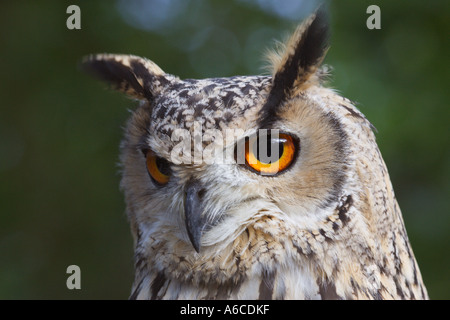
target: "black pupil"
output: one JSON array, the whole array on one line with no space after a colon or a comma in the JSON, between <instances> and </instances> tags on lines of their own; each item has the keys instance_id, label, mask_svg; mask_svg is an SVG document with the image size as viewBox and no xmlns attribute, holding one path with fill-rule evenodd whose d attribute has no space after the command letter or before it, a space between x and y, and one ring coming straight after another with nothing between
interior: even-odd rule
<instances>
[{"instance_id":1,"label":"black pupil","mask_svg":"<svg viewBox=\"0 0 450 320\"><path fill-rule=\"evenodd\" d=\"M280 159L283 153L285 140L283 139L277 139L268 137L261 141L259 135L257 139L253 146L253 153L258 160L262 163L270 164L275 162Z\"/></svg>"},{"instance_id":2,"label":"black pupil","mask_svg":"<svg viewBox=\"0 0 450 320\"><path fill-rule=\"evenodd\" d=\"M168 161L162 158L158 157L156 159L156 165L159 171L163 174L169 176L171 172L170 167L170 165Z\"/></svg>"}]
</instances>

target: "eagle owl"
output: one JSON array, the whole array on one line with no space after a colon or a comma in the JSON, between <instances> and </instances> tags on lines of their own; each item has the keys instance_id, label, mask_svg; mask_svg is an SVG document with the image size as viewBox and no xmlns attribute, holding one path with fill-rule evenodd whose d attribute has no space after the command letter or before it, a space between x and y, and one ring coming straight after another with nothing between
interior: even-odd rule
<instances>
[{"instance_id":1,"label":"eagle owl","mask_svg":"<svg viewBox=\"0 0 450 320\"><path fill-rule=\"evenodd\" d=\"M128 216L134 240L135 260L135 278L130 299L427 299L428 295L406 233L400 209L397 203L386 167L376 143L372 125L350 100L323 86L327 68L320 66L328 47L328 23L324 12L320 9L301 24L287 42L269 55L272 74L268 76L237 76L228 78L182 79L165 72L152 61L132 55L100 54L86 57L82 63L83 69L140 102L127 123L121 149L122 177L121 186L125 195Z\"/></svg>"}]
</instances>

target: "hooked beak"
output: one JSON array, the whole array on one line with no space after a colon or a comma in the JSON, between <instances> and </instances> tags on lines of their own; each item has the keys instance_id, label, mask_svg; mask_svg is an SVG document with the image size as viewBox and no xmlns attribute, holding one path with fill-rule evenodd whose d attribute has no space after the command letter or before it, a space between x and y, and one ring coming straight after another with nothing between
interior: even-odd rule
<instances>
[{"instance_id":1,"label":"hooked beak","mask_svg":"<svg viewBox=\"0 0 450 320\"><path fill-rule=\"evenodd\" d=\"M185 220L187 232L190 240L193 246L197 253L200 251L201 243L201 239L205 228L207 224L207 219L202 215L204 208L202 202L202 197L205 191L206 190L202 189L199 182L195 180L191 180L187 185L185 192L184 210L185 214Z\"/></svg>"}]
</instances>

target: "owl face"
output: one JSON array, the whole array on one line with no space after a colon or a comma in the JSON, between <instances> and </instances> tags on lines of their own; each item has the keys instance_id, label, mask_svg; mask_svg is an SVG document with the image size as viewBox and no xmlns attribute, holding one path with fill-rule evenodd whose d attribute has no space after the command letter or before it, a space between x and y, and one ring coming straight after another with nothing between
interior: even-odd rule
<instances>
[{"instance_id":1,"label":"owl face","mask_svg":"<svg viewBox=\"0 0 450 320\"><path fill-rule=\"evenodd\" d=\"M179 235L179 240L198 252L203 248L214 248L236 238L251 224L258 220L269 208L288 219L296 220L307 226L322 218L320 210L334 204L338 197L345 179L346 163L345 131L339 126L336 116L306 95L287 100L280 109L277 120L265 126L260 126L261 110L269 94L271 82L269 77L237 77L232 79L176 80L155 100L153 106L147 103L141 106L130 123L132 129L124 146L124 184L134 187L129 190L133 203L141 203L144 209L140 213L143 219L164 221L173 234Z\"/></svg>"},{"instance_id":2,"label":"owl face","mask_svg":"<svg viewBox=\"0 0 450 320\"><path fill-rule=\"evenodd\" d=\"M417 280L416 267L384 164L376 145L371 125L349 100L322 86L326 71L320 65L327 50L328 28L322 11L313 15L298 28L284 47L269 55L272 66L272 76L240 76L228 78L195 79L181 79L166 73L152 61L132 55L99 54L87 57L82 64L84 69L141 102L128 121L121 147L122 184L127 204L127 210L135 242L136 270L135 294L145 293L144 297L195 298L219 297L225 292L228 297L246 297L254 300L254 286L259 283L259 298L288 297L360 297L379 298L383 286L390 298L399 293L396 273L399 258L392 248L410 253L401 263L410 270L405 282L414 283L426 295ZM288 283L296 283L294 288L288 289ZM182 295L181 288L191 295Z\"/></svg>"}]
</instances>

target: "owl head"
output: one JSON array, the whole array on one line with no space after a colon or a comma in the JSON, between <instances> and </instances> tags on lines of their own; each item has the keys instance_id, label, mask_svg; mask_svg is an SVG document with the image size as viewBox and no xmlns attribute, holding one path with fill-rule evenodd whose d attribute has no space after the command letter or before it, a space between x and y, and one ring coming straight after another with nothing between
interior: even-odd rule
<instances>
[{"instance_id":1,"label":"owl head","mask_svg":"<svg viewBox=\"0 0 450 320\"><path fill-rule=\"evenodd\" d=\"M281 215L307 225L321 219L321 212L336 205L345 185L348 167L347 129L341 121L341 117L357 115L358 126L362 117L345 99L337 98L332 91L322 88L321 81L326 72L319 68L327 49L328 27L323 12L318 12L298 27L286 45L269 55L272 66L272 76L238 76L229 78L191 79L182 80L165 72L150 60L130 55L103 54L88 56L82 66L95 76L109 83L116 89L142 102L129 120L122 145L123 187L128 205L128 212L136 239L143 233L161 232L162 236L169 235L186 251L193 250L198 251L219 245L225 245L234 240L251 224L267 214Z\"/></svg>"},{"instance_id":2,"label":"owl head","mask_svg":"<svg viewBox=\"0 0 450 320\"><path fill-rule=\"evenodd\" d=\"M128 206L128 212L136 240L144 233L160 232L163 238L170 235L181 249L199 252L215 246L227 245L263 216L277 215L305 226L309 226L322 219L328 208L336 208L347 182L349 164L348 135L357 126L369 126L364 118L346 99L338 97L334 92L320 86L326 72L320 65L327 50L328 28L324 13L319 11L298 27L287 43L268 56L272 66L272 76L238 76L229 78L191 79L182 80L165 72L152 61L132 55L100 54L87 57L82 63L85 70L140 102L128 123L122 145L123 178L122 183Z\"/></svg>"}]
</instances>

